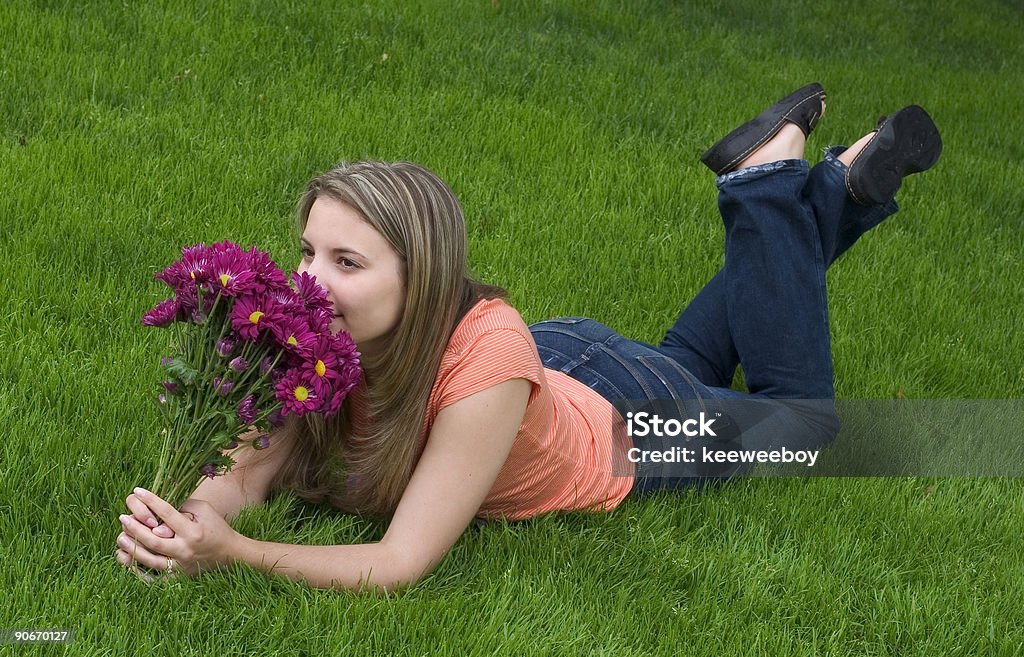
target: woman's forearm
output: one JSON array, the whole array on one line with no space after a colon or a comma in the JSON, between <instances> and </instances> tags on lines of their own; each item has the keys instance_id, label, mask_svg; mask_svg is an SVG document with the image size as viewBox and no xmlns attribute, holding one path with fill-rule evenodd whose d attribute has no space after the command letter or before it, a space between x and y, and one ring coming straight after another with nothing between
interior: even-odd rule
<instances>
[{"instance_id":1,"label":"woman's forearm","mask_svg":"<svg viewBox=\"0 0 1024 657\"><path fill-rule=\"evenodd\" d=\"M233 550L233 558L269 574L282 575L297 581L304 581L315 588L324 588L358 590L379 587L390 591L401 585L414 583L418 577L409 573L383 543L318 546L286 544L260 541L239 535L238 543Z\"/></svg>"}]
</instances>

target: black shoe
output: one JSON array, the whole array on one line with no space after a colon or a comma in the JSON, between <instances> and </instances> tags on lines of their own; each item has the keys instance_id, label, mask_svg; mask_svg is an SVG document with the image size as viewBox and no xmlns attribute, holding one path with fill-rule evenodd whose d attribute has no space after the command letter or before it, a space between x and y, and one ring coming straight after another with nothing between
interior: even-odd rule
<instances>
[{"instance_id":1,"label":"black shoe","mask_svg":"<svg viewBox=\"0 0 1024 657\"><path fill-rule=\"evenodd\" d=\"M701 156L701 161L717 174L721 175L728 172L779 132L784 122L789 122L798 126L806 136L810 135L823 113L825 94L823 87L818 83L812 83L790 94L756 117L740 126L718 141Z\"/></svg>"},{"instance_id":2,"label":"black shoe","mask_svg":"<svg viewBox=\"0 0 1024 657\"><path fill-rule=\"evenodd\" d=\"M850 165L845 176L846 187L850 196L858 203L864 205L883 204L893 199L905 176L929 169L937 162L942 150L942 142L937 128L931 118L923 108L912 104L881 120L874 135Z\"/></svg>"}]
</instances>

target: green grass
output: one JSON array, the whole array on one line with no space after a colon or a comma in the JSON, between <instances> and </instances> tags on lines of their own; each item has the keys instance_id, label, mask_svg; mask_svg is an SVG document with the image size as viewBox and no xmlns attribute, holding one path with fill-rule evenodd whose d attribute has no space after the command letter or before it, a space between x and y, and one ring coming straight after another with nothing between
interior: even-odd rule
<instances>
[{"instance_id":1,"label":"green grass","mask_svg":"<svg viewBox=\"0 0 1024 657\"><path fill-rule=\"evenodd\" d=\"M442 565L418 587L393 597L321 592L245 569L149 588L118 567L111 556L125 494L153 477L158 416L153 405L163 333L139 327L138 317L164 294L150 276L187 244L225 239L262 246L289 268L300 258L289 224L294 201L308 178L342 159L408 159L425 163L451 183L466 209L473 267L482 278L507 286L527 322L559 315L589 315L636 339L653 343L720 264L722 240L712 178L696 158L717 137L794 86L820 79L829 91L828 113L808 144L811 159L828 143L849 143L872 127L877 117L914 101L930 109L947 145L937 169L909 180L899 198L904 210L867 236L828 274L837 387L840 398L1020 398L1023 394L1021 311L1024 306L1024 131L1019 124L1024 18L1018 2L837 2L527 3L497 0L457 3L242 2L237 3L5 2L0 8L0 377L0 592L0 627L68 627L79 634L68 655L186 654L1013 655L1024 652L1024 524L1021 483L1013 479L752 479L709 490L628 502L612 514L559 516L469 530ZM269 540L328 544L378 538L384 527L284 498L239 517L239 530ZM10 654L50 654L48 648L3 648Z\"/></svg>"}]
</instances>

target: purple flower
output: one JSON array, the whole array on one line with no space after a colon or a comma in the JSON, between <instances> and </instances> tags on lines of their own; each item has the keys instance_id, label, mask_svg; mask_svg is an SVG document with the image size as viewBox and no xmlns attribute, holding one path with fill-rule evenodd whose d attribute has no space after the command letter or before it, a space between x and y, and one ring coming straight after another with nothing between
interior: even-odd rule
<instances>
[{"instance_id":1,"label":"purple flower","mask_svg":"<svg viewBox=\"0 0 1024 657\"><path fill-rule=\"evenodd\" d=\"M225 449L230 449L228 450L234 449L238 447L238 443L237 440L231 440L225 447Z\"/></svg>"},{"instance_id":2,"label":"purple flower","mask_svg":"<svg viewBox=\"0 0 1024 657\"><path fill-rule=\"evenodd\" d=\"M201 469L201 474L212 480L217 475L217 467L213 464L205 464Z\"/></svg>"},{"instance_id":3,"label":"purple flower","mask_svg":"<svg viewBox=\"0 0 1024 657\"><path fill-rule=\"evenodd\" d=\"M362 369L358 363L346 363L341 369L341 375L334 380L334 394L323 413L329 417L337 413L344 399L359 383L362 377Z\"/></svg>"},{"instance_id":4,"label":"purple flower","mask_svg":"<svg viewBox=\"0 0 1024 657\"><path fill-rule=\"evenodd\" d=\"M249 364L243 357L239 356L230 361L229 366L230 369L238 373L243 372L249 367Z\"/></svg>"},{"instance_id":5,"label":"purple flower","mask_svg":"<svg viewBox=\"0 0 1024 657\"><path fill-rule=\"evenodd\" d=\"M244 256L244 251L239 245L228 240L215 243L208 247L206 253L211 262L211 267L213 262L221 258L227 257L232 259L241 257L243 262L249 261Z\"/></svg>"},{"instance_id":6,"label":"purple flower","mask_svg":"<svg viewBox=\"0 0 1024 657\"><path fill-rule=\"evenodd\" d=\"M253 440L252 445L254 449L259 450L265 449L269 447L270 443L269 436L262 434L259 437Z\"/></svg>"},{"instance_id":7,"label":"purple flower","mask_svg":"<svg viewBox=\"0 0 1024 657\"><path fill-rule=\"evenodd\" d=\"M328 416L333 416L339 410L344 399L362 378L362 370L359 364L359 354L354 343L346 332L341 332L335 335L328 334L317 336L305 357L296 365L296 369L303 375L303 380L310 384L318 397L325 401L319 410Z\"/></svg>"},{"instance_id":8,"label":"purple flower","mask_svg":"<svg viewBox=\"0 0 1024 657\"><path fill-rule=\"evenodd\" d=\"M287 288L287 279L283 272L277 267L267 254L253 247L248 253L250 264L250 269L255 273L254 291L261 294Z\"/></svg>"},{"instance_id":9,"label":"purple flower","mask_svg":"<svg viewBox=\"0 0 1024 657\"><path fill-rule=\"evenodd\" d=\"M180 312L179 319L191 318L193 322L200 324L204 323L217 294L207 296L201 309L199 305L198 288L203 285L216 291L211 277L217 256L225 251L223 244L207 247L203 244L182 248L182 258L153 276L173 288Z\"/></svg>"},{"instance_id":10,"label":"purple flower","mask_svg":"<svg viewBox=\"0 0 1024 657\"><path fill-rule=\"evenodd\" d=\"M171 394L175 394L178 388L176 382L168 380L163 381L163 386L167 392Z\"/></svg>"},{"instance_id":11,"label":"purple flower","mask_svg":"<svg viewBox=\"0 0 1024 657\"><path fill-rule=\"evenodd\" d=\"M236 299L230 314L232 326L243 339L254 341L258 338L260 329L271 324L281 316L276 304L268 297L263 296L247 295Z\"/></svg>"},{"instance_id":12,"label":"purple flower","mask_svg":"<svg viewBox=\"0 0 1024 657\"><path fill-rule=\"evenodd\" d=\"M163 357L160 362L162 367L167 367L173 362L173 358L169 357Z\"/></svg>"},{"instance_id":13,"label":"purple flower","mask_svg":"<svg viewBox=\"0 0 1024 657\"><path fill-rule=\"evenodd\" d=\"M181 259L173 263L162 271L154 275L155 279L159 280L176 290L189 286L195 286L206 282L208 275L206 271L210 263L209 256L209 249L203 243L183 248Z\"/></svg>"},{"instance_id":14,"label":"purple flower","mask_svg":"<svg viewBox=\"0 0 1024 657\"><path fill-rule=\"evenodd\" d=\"M181 308L182 315L188 317L197 311L199 305L198 290L194 283L189 285L175 288L175 297Z\"/></svg>"},{"instance_id":15,"label":"purple flower","mask_svg":"<svg viewBox=\"0 0 1024 657\"><path fill-rule=\"evenodd\" d=\"M312 310L321 309L330 312L333 317L331 302L328 299L327 291L317 283L315 277L306 272L292 274L292 281L299 296L307 310Z\"/></svg>"},{"instance_id":16,"label":"purple flower","mask_svg":"<svg viewBox=\"0 0 1024 657\"><path fill-rule=\"evenodd\" d=\"M259 370L261 375L265 375L270 370L274 363L274 359L268 356L263 358L260 362L259 366Z\"/></svg>"},{"instance_id":17,"label":"purple flower","mask_svg":"<svg viewBox=\"0 0 1024 657\"><path fill-rule=\"evenodd\" d=\"M354 365L358 367L360 356L357 346L347 332L343 331L331 336L331 350L336 356L339 362L345 365Z\"/></svg>"},{"instance_id":18,"label":"purple flower","mask_svg":"<svg viewBox=\"0 0 1024 657\"><path fill-rule=\"evenodd\" d=\"M242 422L248 425L253 423L257 416L258 412L255 405L256 398L255 395L250 394L243 399L238 408L238 415Z\"/></svg>"},{"instance_id":19,"label":"purple flower","mask_svg":"<svg viewBox=\"0 0 1024 657\"><path fill-rule=\"evenodd\" d=\"M180 261L176 261L161 271L154 274L154 279L163 282L173 289L183 284L188 278L187 274L184 270Z\"/></svg>"},{"instance_id":20,"label":"purple flower","mask_svg":"<svg viewBox=\"0 0 1024 657\"><path fill-rule=\"evenodd\" d=\"M283 316L270 324L270 329L278 344L290 351L304 356L308 354L315 344L317 337L310 329L305 316Z\"/></svg>"},{"instance_id":21,"label":"purple flower","mask_svg":"<svg viewBox=\"0 0 1024 657\"><path fill-rule=\"evenodd\" d=\"M328 334L319 336L310 352L310 356L300 367L313 378L325 395L330 393L325 388L341 391L342 396L348 393L361 377L361 369L358 364L359 354L347 333L343 332L335 335Z\"/></svg>"},{"instance_id":22,"label":"purple flower","mask_svg":"<svg viewBox=\"0 0 1024 657\"><path fill-rule=\"evenodd\" d=\"M342 382L335 384L333 395L323 412L328 417L334 416L340 408L344 400L353 389L359 384L362 374L362 369L357 366L346 366Z\"/></svg>"},{"instance_id":23,"label":"purple flower","mask_svg":"<svg viewBox=\"0 0 1024 657\"><path fill-rule=\"evenodd\" d=\"M209 276L208 270L211 263L212 247L207 247L204 242L182 249L182 256L180 260L182 268L187 275L186 281L199 285L205 282Z\"/></svg>"},{"instance_id":24,"label":"purple flower","mask_svg":"<svg viewBox=\"0 0 1024 657\"><path fill-rule=\"evenodd\" d=\"M343 331L331 336L331 348L337 359L331 380L332 385L336 391L346 394L357 385L362 377L362 369L359 362L360 356L356 345L349 334Z\"/></svg>"},{"instance_id":25,"label":"purple flower","mask_svg":"<svg viewBox=\"0 0 1024 657\"><path fill-rule=\"evenodd\" d=\"M236 343L235 339L230 336L223 337L216 344L216 352L222 357L227 357L231 355L235 347Z\"/></svg>"},{"instance_id":26,"label":"purple flower","mask_svg":"<svg viewBox=\"0 0 1024 657\"><path fill-rule=\"evenodd\" d=\"M331 310L319 309L313 309L308 312L308 319L311 330L318 335L324 334L328 334L330 325L334 318L334 314Z\"/></svg>"},{"instance_id":27,"label":"purple flower","mask_svg":"<svg viewBox=\"0 0 1024 657\"><path fill-rule=\"evenodd\" d=\"M339 363L339 359L332 348L333 342L330 335L319 335L310 350L309 358L302 363L301 368L309 374L317 385L326 388L330 386L332 380L336 375L335 370Z\"/></svg>"},{"instance_id":28,"label":"purple flower","mask_svg":"<svg viewBox=\"0 0 1024 657\"><path fill-rule=\"evenodd\" d=\"M165 394L161 393L160 393L157 398L158 399L158 403L162 405L167 403L167 398Z\"/></svg>"},{"instance_id":29,"label":"purple flower","mask_svg":"<svg viewBox=\"0 0 1024 657\"><path fill-rule=\"evenodd\" d=\"M301 299L296 292L289 287L285 287L272 290L269 294L282 310L294 315L298 315L305 311L305 307Z\"/></svg>"},{"instance_id":30,"label":"purple flower","mask_svg":"<svg viewBox=\"0 0 1024 657\"><path fill-rule=\"evenodd\" d=\"M212 247L219 248L213 259L210 271L209 287L212 292L217 292L224 297L235 297L255 291L256 275L249 267L250 259L238 246L229 242L225 242Z\"/></svg>"},{"instance_id":31,"label":"purple flower","mask_svg":"<svg viewBox=\"0 0 1024 657\"><path fill-rule=\"evenodd\" d=\"M333 393L323 413L327 417L332 417L337 414L341 407L343 402L347 395L347 391L342 391L338 391Z\"/></svg>"},{"instance_id":32,"label":"purple flower","mask_svg":"<svg viewBox=\"0 0 1024 657\"><path fill-rule=\"evenodd\" d=\"M223 379L220 377L214 377L212 383L213 383L213 387L216 393L222 396L226 396L230 393L234 386L234 381L227 379Z\"/></svg>"},{"instance_id":33,"label":"purple flower","mask_svg":"<svg viewBox=\"0 0 1024 657\"><path fill-rule=\"evenodd\" d=\"M272 427L279 428L284 425L284 418L280 409L274 409L267 418Z\"/></svg>"},{"instance_id":34,"label":"purple flower","mask_svg":"<svg viewBox=\"0 0 1024 657\"><path fill-rule=\"evenodd\" d=\"M333 350L343 359L349 361L358 361L360 354L357 346L349 333L345 331L332 335L333 345Z\"/></svg>"},{"instance_id":35,"label":"purple flower","mask_svg":"<svg viewBox=\"0 0 1024 657\"><path fill-rule=\"evenodd\" d=\"M313 383L305 373L295 369L287 372L275 386L275 394L277 399L283 403L282 416L286 416L291 413L301 416L309 412L319 411L323 401Z\"/></svg>"},{"instance_id":36,"label":"purple flower","mask_svg":"<svg viewBox=\"0 0 1024 657\"><path fill-rule=\"evenodd\" d=\"M168 299L161 302L155 307L143 315L141 322L143 326L165 327L177 320L181 310L181 306L176 299Z\"/></svg>"}]
</instances>

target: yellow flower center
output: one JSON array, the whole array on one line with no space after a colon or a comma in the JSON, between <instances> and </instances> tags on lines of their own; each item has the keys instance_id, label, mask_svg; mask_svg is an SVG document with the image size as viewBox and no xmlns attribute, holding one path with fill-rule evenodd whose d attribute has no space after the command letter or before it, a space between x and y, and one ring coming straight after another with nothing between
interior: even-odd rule
<instances>
[{"instance_id":1,"label":"yellow flower center","mask_svg":"<svg viewBox=\"0 0 1024 657\"><path fill-rule=\"evenodd\" d=\"M315 370L318 375L322 377L325 376L326 371L326 367L322 360L317 360L315 366Z\"/></svg>"},{"instance_id":2,"label":"yellow flower center","mask_svg":"<svg viewBox=\"0 0 1024 657\"><path fill-rule=\"evenodd\" d=\"M294 391L294 395L296 400L302 402L306 401L309 395L309 391L305 387L301 386L297 386Z\"/></svg>"},{"instance_id":3,"label":"yellow flower center","mask_svg":"<svg viewBox=\"0 0 1024 657\"><path fill-rule=\"evenodd\" d=\"M253 324L258 324L259 320L265 314L260 311L255 311L249 315L249 321Z\"/></svg>"},{"instance_id":4,"label":"yellow flower center","mask_svg":"<svg viewBox=\"0 0 1024 657\"><path fill-rule=\"evenodd\" d=\"M294 336L295 335L292 335L286 340L287 344L292 345L290 346L295 346L299 343L298 342Z\"/></svg>"},{"instance_id":5,"label":"yellow flower center","mask_svg":"<svg viewBox=\"0 0 1024 657\"><path fill-rule=\"evenodd\" d=\"M226 274L221 274L219 278L222 284L222 286L226 287L231 278L230 275L225 273Z\"/></svg>"}]
</instances>

